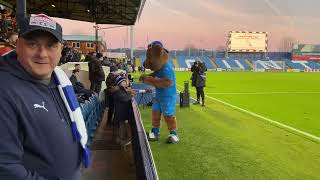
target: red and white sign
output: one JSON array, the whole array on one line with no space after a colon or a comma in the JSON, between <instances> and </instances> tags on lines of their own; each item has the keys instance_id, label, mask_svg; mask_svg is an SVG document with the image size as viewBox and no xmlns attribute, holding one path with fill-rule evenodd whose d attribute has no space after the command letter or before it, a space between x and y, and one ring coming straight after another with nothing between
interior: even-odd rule
<instances>
[{"instance_id":1,"label":"red and white sign","mask_svg":"<svg viewBox=\"0 0 320 180\"><path fill-rule=\"evenodd\" d=\"M300 55L294 55L293 57L292 55L292 60L299 60L297 61L302 60L320 60L320 56L314 56Z\"/></svg>"}]
</instances>

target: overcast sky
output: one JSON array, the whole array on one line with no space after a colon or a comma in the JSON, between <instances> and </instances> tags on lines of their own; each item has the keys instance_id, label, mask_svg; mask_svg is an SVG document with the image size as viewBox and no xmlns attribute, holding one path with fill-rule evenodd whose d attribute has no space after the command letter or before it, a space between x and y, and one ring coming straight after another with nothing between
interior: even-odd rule
<instances>
[{"instance_id":1,"label":"overcast sky","mask_svg":"<svg viewBox=\"0 0 320 180\"><path fill-rule=\"evenodd\" d=\"M239 31L264 31L268 32L269 40L269 47L273 50L278 50L281 40L285 35L293 38L300 43L305 43L320 44L320 35L319 31L320 25L320 0L147 0L140 18L134 27L135 35L134 43L136 47L145 47L148 41L157 40L161 40L168 49L183 49L189 42L199 48L214 49L219 46L226 44L228 32L232 30ZM126 27L121 28L111 29L99 33L106 39L108 45L113 48L129 46L129 35ZM93 23L90 23L58 19L64 29L64 34L87 34L94 35ZM100 25L103 27L108 27L108 25Z\"/></svg>"}]
</instances>

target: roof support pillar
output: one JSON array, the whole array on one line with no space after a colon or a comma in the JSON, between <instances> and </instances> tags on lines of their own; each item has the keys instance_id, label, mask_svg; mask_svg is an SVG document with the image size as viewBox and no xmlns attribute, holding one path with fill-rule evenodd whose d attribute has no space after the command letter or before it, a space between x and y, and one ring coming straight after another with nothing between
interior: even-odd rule
<instances>
[{"instance_id":1,"label":"roof support pillar","mask_svg":"<svg viewBox=\"0 0 320 180\"><path fill-rule=\"evenodd\" d=\"M26 17L26 0L16 0L16 14L18 25L19 27L19 22L24 18Z\"/></svg>"},{"instance_id":2,"label":"roof support pillar","mask_svg":"<svg viewBox=\"0 0 320 180\"><path fill-rule=\"evenodd\" d=\"M95 50L97 54L99 52L98 41L98 28L99 28L97 23L95 27L94 25L95 29Z\"/></svg>"},{"instance_id":3,"label":"roof support pillar","mask_svg":"<svg viewBox=\"0 0 320 180\"><path fill-rule=\"evenodd\" d=\"M131 61L133 61L133 57L134 45L134 33L133 26L130 26L130 49L131 49L130 53L130 57Z\"/></svg>"}]
</instances>

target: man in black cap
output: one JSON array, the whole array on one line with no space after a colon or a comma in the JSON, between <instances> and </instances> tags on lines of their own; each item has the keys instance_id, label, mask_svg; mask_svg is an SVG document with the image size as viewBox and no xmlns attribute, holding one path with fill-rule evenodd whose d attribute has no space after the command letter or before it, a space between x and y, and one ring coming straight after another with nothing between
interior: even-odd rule
<instances>
[{"instance_id":1,"label":"man in black cap","mask_svg":"<svg viewBox=\"0 0 320 180\"><path fill-rule=\"evenodd\" d=\"M16 46L16 50L0 58L0 157L0 180L16 180L20 179L29 180L51 180L55 179L78 180L82 179L80 169L82 150L79 142L75 141L73 136L70 117L60 93L54 70L58 63L61 56L62 46L62 27L56 22L49 17L43 14L38 14L24 19L19 23L20 27L19 37Z\"/></svg>"}]
</instances>

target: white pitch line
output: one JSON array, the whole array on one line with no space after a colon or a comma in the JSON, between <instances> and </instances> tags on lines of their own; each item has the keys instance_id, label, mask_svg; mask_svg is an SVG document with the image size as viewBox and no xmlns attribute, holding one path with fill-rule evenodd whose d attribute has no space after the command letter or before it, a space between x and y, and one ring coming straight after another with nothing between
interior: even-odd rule
<instances>
[{"instance_id":1,"label":"white pitch line","mask_svg":"<svg viewBox=\"0 0 320 180\"><path fill-rule=\"evenodd\" d=\"M223 93L207 93L205 94L220 95L260 95L277 94L320 94L320 92L227 92Z\"/></svg>"},{"instance_id":2,"label":"white pitch line","mask_svg":"<svg viewBox=\"0 0 320 180\"><path fill-rule=\"evenodd\" d=\"M292 132L306 137L319 143L320 143L320 137L316 136L306 132L300 130L287 125L281 123L270 119L268 118L255 113L244 109L228 103L218 99L212 97L207 95L205 95L206 97L210 99L218 102L230 107L238 110L245 113L249 114L253 116L264 120L272 124L285 129ZM182 88L183 88L183 86L177 85L178 86ZM196 92L192 90L190 90L188 91L194 92Z\"/></svg>"}]
</instances>

